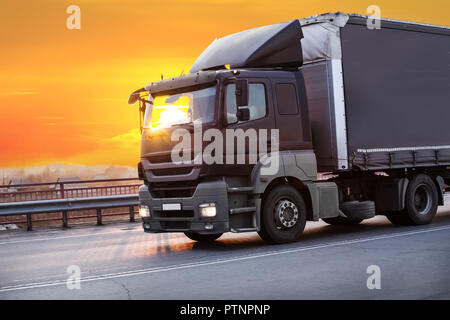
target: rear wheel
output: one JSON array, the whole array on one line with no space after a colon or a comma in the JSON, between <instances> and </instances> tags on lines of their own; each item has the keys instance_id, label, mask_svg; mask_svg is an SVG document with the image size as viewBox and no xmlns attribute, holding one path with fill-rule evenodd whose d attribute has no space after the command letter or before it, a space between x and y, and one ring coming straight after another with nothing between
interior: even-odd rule
<instances>
[{"instance_id":1,"label":"rear wheel","mask_svg":"<svg viewBox=\"0 0 450 320\"><path fill-rule=\"evenodd\" d=\"M183 233L190 239L195 241L202 242L212 242L219 238L222 234L223 233L213 234L203 234L188 232Z\"/></svg>"},{"instance_id":2,"label":"rear wheel","mask_svg":"<svg viewBox=\"0 0 450 320\"><path fill-rule=\"evenodd\" d=\"M401 225L421 225L430 223L436 214L438 205L438 191L432 179L428 176L424 174L418 174L412 178L408 185L405 196L405 209L401 211L387 213L386 216L392 224Z\"/></svg>"},{"instance_id":3,"label":"rear wheel","mask_svg":"<svg viewBox=\"0 0 450 320\"><path fill-rule=\"evenodd\" d=\"M292 242L298 240L304 229L306 222L306 206L302 196L296 189L288 185L280 185L271 190L263 200L263 205L261 215L261 230L258 232L262 239L271 243L283 243Z\"/></svg>"}]
</instances>

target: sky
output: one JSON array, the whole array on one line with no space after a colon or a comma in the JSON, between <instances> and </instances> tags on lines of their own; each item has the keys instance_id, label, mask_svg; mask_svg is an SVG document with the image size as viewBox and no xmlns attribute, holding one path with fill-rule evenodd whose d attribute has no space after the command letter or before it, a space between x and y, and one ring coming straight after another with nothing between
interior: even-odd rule
<instances>
[{"instance_id":1,"label":"sky","mask_svg":"<svg viewBox=\"0 0 450 320\"><path fill-rule=\"evenodd\" d=\"M339 11L366 14L367 6L378 5L384 17L450 26L450 0L421 0L319 1L289 0L268 1L262 0L126 0L71 0L1 0L0 5L0 168L23 168L57 163L87 165L117 165L136 166L139 160L139 120L136 106L127 106L127 100L130 93L150 82L159 80L162 74L166 77L177 76L188 71L198 55L216 38L247 29L322 13ZM80 7L81 29L70 30L65 26L69 15L66 10L72 3Z\"/></svg>"}]
</instances>

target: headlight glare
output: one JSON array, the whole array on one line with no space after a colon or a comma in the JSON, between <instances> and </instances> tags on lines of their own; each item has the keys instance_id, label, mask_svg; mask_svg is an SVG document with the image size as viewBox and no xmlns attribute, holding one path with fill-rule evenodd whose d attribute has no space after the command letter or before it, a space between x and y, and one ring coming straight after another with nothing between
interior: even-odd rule
<instances>
[{"instance_id":1,"label":"headlight glare","mask_svg":"<svg viewBox=\"0 0 450 320\"><path fill-rule=\"evenodd\" d=\"M200 215L203 217L215 217L216 215L216 207L215 203L204 203L199 205Z\"/></svg>"},{"instance_id":2,"label":"headlight glare","mask_svg":"<svg viewBox=\"0 0 450 320\"><path fill-rule=\"evenodd\" d=\"M144 205L140 205L139 208L139 212L140 216L144 218L146 217L150 217L150 210L148 206Z\"/></svg>"}]
</instances>

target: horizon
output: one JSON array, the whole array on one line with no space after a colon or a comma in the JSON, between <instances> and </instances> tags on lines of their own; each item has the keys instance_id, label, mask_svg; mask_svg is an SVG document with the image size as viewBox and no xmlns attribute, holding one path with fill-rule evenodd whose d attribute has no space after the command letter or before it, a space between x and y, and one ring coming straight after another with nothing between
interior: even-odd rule
<instances>
[{"instance_id":1,"label":"horizon","mask_svg":"<svg viewBox=\"0 0 450 320\"><path fill-rule=\"evenodd\" d=\"M129 166L109 165L98 165L88 166L76 164L70 164L57 163L47 165L22 168L0 168L0 186L8 185L13 180L19 180L19 184L55 182L60 178L67 177L74 177L79 178L84 181L87 180L97 180L121 178L135 178L138 176L136 167Z\"/></svg>"}]
</instances>

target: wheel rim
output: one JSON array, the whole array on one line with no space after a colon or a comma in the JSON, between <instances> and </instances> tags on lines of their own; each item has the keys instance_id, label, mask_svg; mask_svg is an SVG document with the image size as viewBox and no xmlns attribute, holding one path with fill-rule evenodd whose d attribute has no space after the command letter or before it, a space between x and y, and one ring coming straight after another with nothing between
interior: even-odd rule
<instances>
[{"instance_id":1,"label":"wheel rim","mask_svg":"<svg viewBox=\"0 0 450 320\"><path fill-rule=\"evenodd\" d=\"M420 184L422 185L418 185L414 193L414 196L413 200L415 209L417 210L419 214L424 215L428 214L428 213L432 206L432 199L431 190L424 184Z\"/></svg>"},{"instance_id":2,"label":"wheel rim","mask_svg":"<svg viewBox=\"0 0 450 320\"><path fill-rule=\"evenodd\" d=\"M288 199L281 199L276 203L274 211L275 221L278 229L289 229L295 226L298 221L299 215L298 209L295 203L294 203Z\"/></svg>"}]
</instances>

